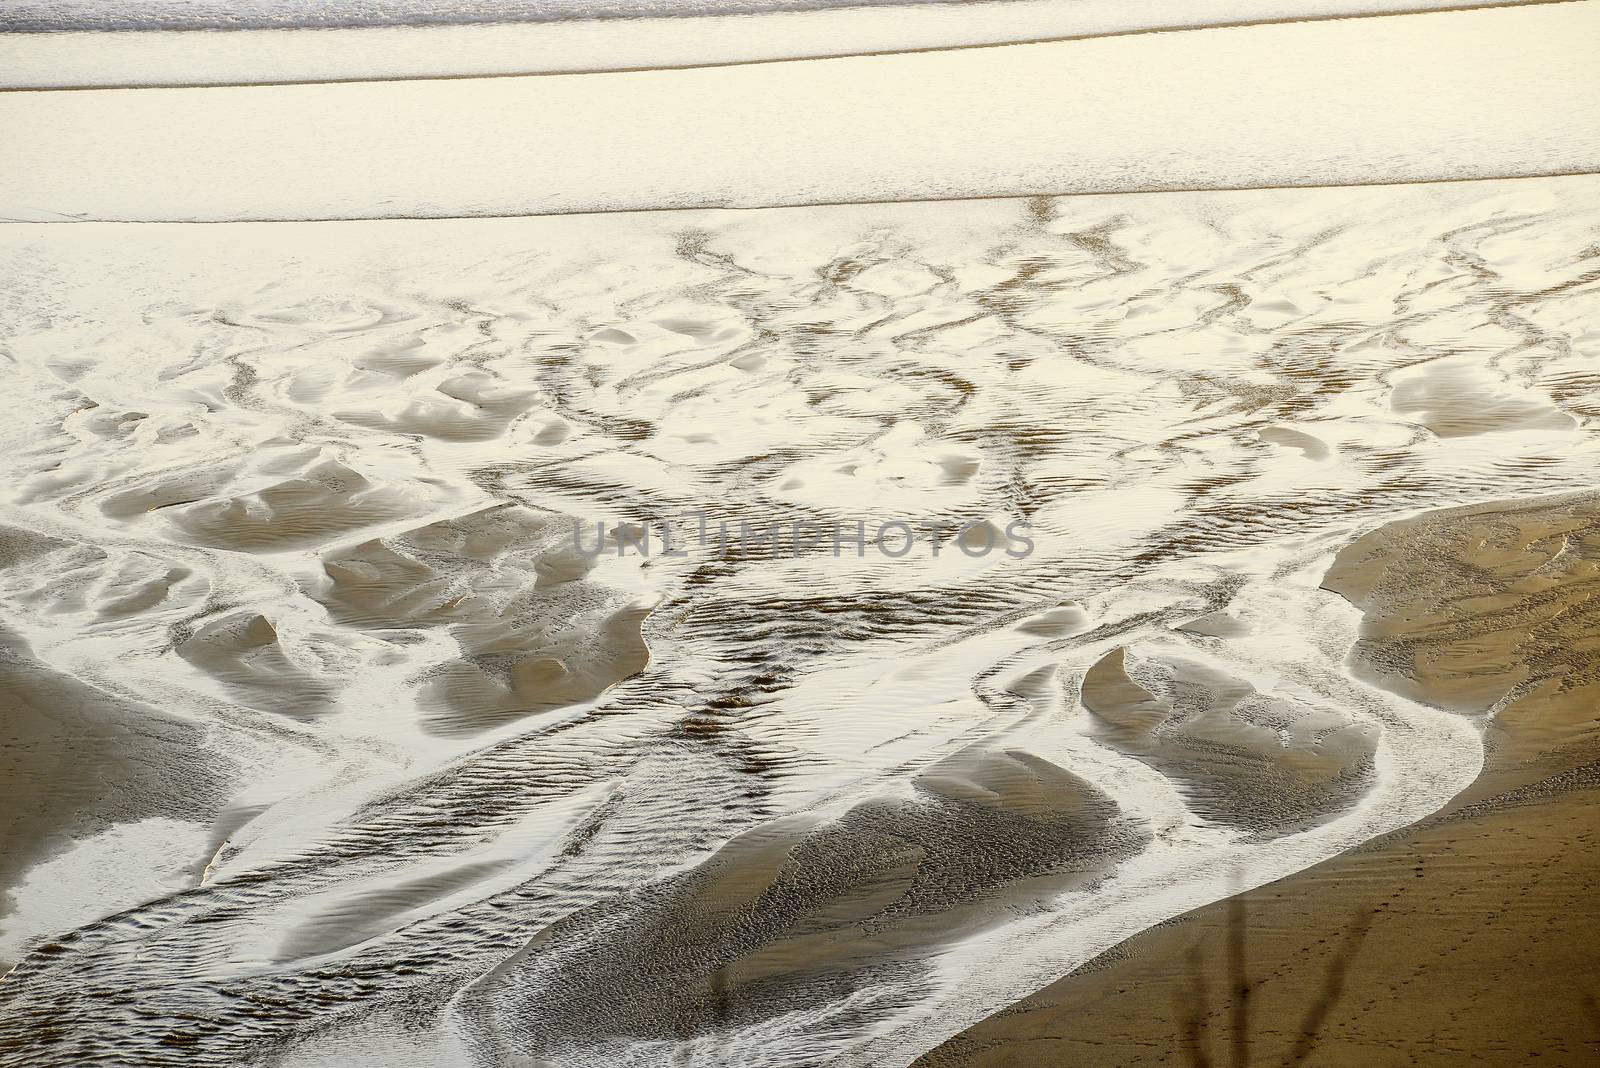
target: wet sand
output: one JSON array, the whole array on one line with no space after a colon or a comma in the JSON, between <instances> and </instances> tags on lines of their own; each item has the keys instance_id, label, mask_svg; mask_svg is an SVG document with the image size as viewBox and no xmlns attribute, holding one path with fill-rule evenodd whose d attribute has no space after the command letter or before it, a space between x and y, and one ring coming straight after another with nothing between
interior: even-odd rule
<instances>
[{"instance_id":1,"label":"wet sand","mask_svg":"<svg viewBox=\"0 0 1600 1068\"><path fill-rule=\"evenodd\" d=\"M24 843L4 921L15 968L0 983L0 1044L9 1064L539 1065L902 1065L1038 990L1066 1004L1120 968L1146 967L1159 1010L1067 1012L1131 1043L1092 1063L1119 1064L1172 1046L1170 985L1188 977L1183 935L1244 889L1250 961L1318 971L1354 912L1387 901L1360 950L1464 960L1533 938L1516 964L1471 973L1502 1014L1534 1011L1504 991L1524 973L1566 989L1582 911L1564 914L1589 788L1595 435L1593 177L1420 186L1159 194L490 220L0 227L10 420L0 427L0 518L11 531L0 593L26 786L60 800L7 830ZM661 541L696 525L928 523L904 553L797 538ZM1415 969L1338 1003L1410 1020L1445 981ZM1443 1008L1438 1049L1495 1052L1486 1010ZM1270 981L1249 1004L1289 1044L1308 986ZM1582 1053L1576 1001L1548 1011L1549 1056ZM995 1016L956 1044L1004 1025L1058 1027L1046 1011ZM1030 549L1013 554L969 543L1021 523ZM1464 948L1413 933L1429 910Z\"/></svg>"},{"instance_id":2,"label":"wet sand","mask_svg":"<svg viewBox=\"0 0 1600 1068\"><path fill-rule=\"evenodd\" d=\"M1600 625L1600 495L1586 493L1431 512L1380 527L1339 552L1325 582L1365 612L1354 660L1386 684L1421 701L1489 722L1485 772L1432 818L1285 879L1191 913L1128 942L947 1042L916 1062L929 1068L960 1066L1299 1064L1349 1065L1520 1064L1588 1065L1600 1057L1600 1015L1593 962L1592 889L1600 870L1594 846L1600 823Z\"/></svg>"},{"instance_id":3,"label":"wet sand","mask_svg":"<svg viewBox=\"0 0 1600 1068\"><path fill-rule=\"evenodd\" d=\"M272 5L250 20L233 4L207 29L196 11L138 10L124 3L76 11L57 1L32 12L15 3L0 11L0 89L267 84L446 78L682 68L855 55L886 54L1271 23L1546 2L1529 0L1191 0L1178 7L1160 0L987 0L983 3L888 3L833 6L825 0L801 0L756 14L731 12L725 3L709 14L695 14L693 4L665 19L643 6L630 18L598 17L600 4L578 2L550 21L478 21L485 9L449 4L443 20L417 19L404 5ZM519 3L497 14L514 17L529 10ZM43 32L3 33L23 26Z\"/></svg>"},{"instance_id":4,"label":"wet sand","mask_svg":"<svg viewBox=\"0 0 1600 1068\"><path fill-rule=\"evenodd\" d=\"M1595 880L1596 770L1593 766L1528 801L1503 798L1486 810L1466 810L1137 936L1068 977L1010 1006L916 1061L927 1068L1228 1064L1242 1012L1252 1064L1395 1065L1590 1065L1600 1053L1600 1017L1595 1011L1592 899ZM1245 931L1245 999L1228 962L1228 949L1241 922Z\"/></svg>"},{"instance_id":5,"label":"wet sand","mask_svg":"<svg viewBox=\"0 0 1600 1068\"><path fill-rule=\"evenodd\" d=\"M204 731L150 707L108 695L34 660L27 642L8 628L0 628L0 685L5 714L0 729L0 895L0 966L10 968L28 943L43 933L98 919L118 905L135 905L147 894L182 885L182 858L164 856L158 839L130 859L153 868L148 874L111 870L98 873L104 881L83 902L61 901L75 895L46 891L54 903L15 896L31 869L116 826L163 818L205 826L216 816L228 792L229 769L202 747Z\"/></svg>"}]
</instances>

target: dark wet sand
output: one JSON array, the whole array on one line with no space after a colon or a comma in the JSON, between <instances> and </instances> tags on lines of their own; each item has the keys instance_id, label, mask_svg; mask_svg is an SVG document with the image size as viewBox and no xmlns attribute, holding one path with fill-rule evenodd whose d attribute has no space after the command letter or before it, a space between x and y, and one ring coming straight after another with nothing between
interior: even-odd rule
<instances>
[{"instance_id":1,"label":"dark wet sand","mask_svg":"<svg viewBox=\"0 0 1600 1068\"><path fill-rule=\"evenodd\" d=\"M1595 1010L1593 889L1600 870L1594 851L1598 776L1592 763L1581 776L1582 787L1466 815L1457 813L1242 896L1249 981L1249 1064L1378 1065L1590 1065L1600 1062L1600 1016ZM1239 905L1222 901L1135 937L1073 974L959 1035L915 1062L925 1068L1021 1068L1229 1064L1239 998L1232 993L1226 948ZM1294 1060L1308 1017L1325 1003L1327 1009L1305 1062ZM1353 930L1370 921L1370 929L1352 957L1348 950ZM1329 996L1329 981L1340 962L1348 962L1341 988Z\"/></svg>"},{"instance_id":2,"label":"dark wet sand","mask_svg":"<svg viewBox=\"0 0 1600 1068\"><path fill-rule=\"evenodd\" d=\"M204 732L138 703L120 700L34 661L26 640L0 625L0 693L5 694L5 715L0 717L0 895L14 887L31 867L113 824L158 815L208 821L216 810L223 777L214 757L203 749Z\"/></svg>"},{"instance_id":3,"label":"dark wet sand","mask_svg":"<svg viewBox=\"0 0 1600 1068\"><path fill-rule=\"evenodd\" d=\"M1510 696L1489 726L1487 768L1474 785L1432 818L1273 884L1201 909L1138 936L945 1043L916 1062L925 1068L1177 1065L1542 1065L1579 1066L1600 1063L1600 976L1595 969L1594 889L1600 870L1595 851L1600 801L1595 639L1600 548L1600 497L1584 494L1430 513L1387 525L1341 552L1326 582L1366 612L1356 666L1415 698L1474 715Z\"/></svg>"}]
</instances>

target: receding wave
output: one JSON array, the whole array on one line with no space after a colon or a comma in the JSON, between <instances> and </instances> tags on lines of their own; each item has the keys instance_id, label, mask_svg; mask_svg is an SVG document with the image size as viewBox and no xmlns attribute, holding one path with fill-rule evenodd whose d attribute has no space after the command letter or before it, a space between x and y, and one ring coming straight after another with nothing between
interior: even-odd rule
<instances>
[{"instance_id":1,"label":"receding wave","mask_svg":"<svg viewBox=\"0 0 1600 1068\"><path fill-rule=\"evenodd\" d=\"M1003 0L472 0L466 3L455 0L344 0L334 3L276 0L15 0L0 11L0 28L26 32L53 32L67 30L184 30L421 25L634 19L824 11L850 8L960 6L977 9L1006 6ZM1320 16L1443 7L1485 6L1467 0L1214 0L1201 0L1184 5L1198 10L1200 19L1217 19L1225 8L1232 11L1227 20ZM1071 0L1053 5L1069 9L1069 18L1105 24L1110 10L1119 9L1124 26L1139 22L1155 5L1148 0ZM1498 5L1539 0L1491 0Z\"/></svg>"},{"instance_id":2,"label":"receding wave","mask_svg":"<svg viewBox=\"0 0 1600 1068\"><path fill-rule=\"evenodd\" d=\"M778 11L925 4L930 0L469 0L401 0L395 4L359 0L325 3L284 0L133 0L127 3L98 0L22 0L8 5L0 20L0 26L33 32L69 29L114 29L118 30L336 27L383 25L419 25L493 22L548 22L581 19L657 18L689 15L750 14Z\"/></svg>"},{"instance_id":3,"label":"receding wave","mask_svg":"<svg viewBox=\"0 0 1600 1068\"><path fill-rule=\"evenodd\" d=\"M1432 181L1586 172L1600 169L1600 129L1571 118L1600 112L1600 84L1586 43L1600 37L1600 5L1578 3L1249 27L989 48L683 70L417 82L0 95L0 123L8 130L8 166L0 177L0 213L11 218L205 221L544 214L691 207L736 207L1166 189Z\"/></svg>"},{"instance_id":4,"label":"receding wave","mask_svg":"<svg viewBox=\"0 0 1600 1068\"><path fill-rule=\"evenodd\" d=\"M1163 0L989 0L979 3L739 6L637 6L625 17L601 17L599 8L568 7L572 17L526 22L545 8L497 6L489 14L523 21L477 21L486 9L451 6L452 19L421 25L404 5L306 9L284 6L266 11L285 22L262 22L229 5L226 23L175 22L183 10L162 4L154 22L139 8L51 8L52 18L26 19L27 7L0 11L0 29L48 31L0 33L0 89L266 84L391 79L471 77L670 68L942 49L1292 21L1555 2L1563 0L1268 0L1195 0L1177 7Z\"/></svg>"}]
</instances>

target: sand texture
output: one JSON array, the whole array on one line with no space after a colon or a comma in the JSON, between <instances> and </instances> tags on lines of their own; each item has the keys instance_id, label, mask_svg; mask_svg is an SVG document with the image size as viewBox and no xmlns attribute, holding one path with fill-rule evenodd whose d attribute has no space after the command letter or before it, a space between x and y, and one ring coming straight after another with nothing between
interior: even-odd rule
<instances>
[{"instance_id":1,"label":"sand texture","mask_svg":"<svg viewBox=\"0 0 1600 1068\"><path fill-rule=\"evenodd\" d=\"M0 226L0 618L1 1060L7 1068L233 1066L866 1068L926 1064L1123 1065L1593 1063L1592 891L1600 388L1595 248L1600 182L1582 176L1404 186L1193 192L498 219Z\"/></svg>"},{"instance_id":2,"label":"sand texture","mask_svg":"<svg viewBox=\"0 0 1600 1068\"><path fill-rule=\"evenodd\" d=\"M1486 770L1472 786L1420 825L1141 935L953 1039L916 1062L924 1066L1195 1065L1237 1063L1242 1043L1247 1064L1385 1065L1590 1065L1600 1059L1593 909L1600 790L1599 645L1600 496L1586 493L1435 511L1385 525L1340 550L1325 583L1365 609L1355 662L1417 700L1486 722Z\"/></svg>"}]
</instances>

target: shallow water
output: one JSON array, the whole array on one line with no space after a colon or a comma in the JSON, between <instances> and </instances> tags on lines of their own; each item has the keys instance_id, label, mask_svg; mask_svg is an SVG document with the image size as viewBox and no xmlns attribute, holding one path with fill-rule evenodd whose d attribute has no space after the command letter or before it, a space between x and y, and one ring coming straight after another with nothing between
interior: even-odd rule
<instances>
[{"instance_id":1,"label":"shallow water","mask_svg":"<svg viewBox=\"0 0 1600 1068\"><path fill-rule=\"evenodd\" d=\"M897 1064L1162 918L1302 868L1434 810L1478 775L1483 750L1474 724L1368 685L1346 666L1358 613L1319 585L1336 551L1373 526L1423 509L1592 487L1600 406L1593 177L1367 189L1258 191L472 221L0 228L9 414L0 449L8 690L35 711L10 806L67 813L17 869L0 943L17 966L0 984L0 1040L16 1064ZM910 550L698 540L699 516L710 523L1025 523L1033 550L1015 555L922 536ZM581 552L595 525L650 525L653 551ZM74 809L84 781L110 786L111 804ZM678 519L673 556L657 532Z\"/></svg>"},{"instance_id":2,"label":"shallow water","mask_svg":"<svg viewBox=\"0 0 1600 1068\"><path fill-rule=\"evenodd\" d=\"M514 75L672 68L1069 39L1210 27L1539 3L1547 0L1190 0L1178 6L1161 0L986 0L982 3L776 4L683 4L657 10L613 8L568 5L566 12L526 3L467 8L452 2L446 19L427 18L427 6L269 4L252 16L235 3L221 8L194 5L184 14L167 2L157 12L128 5L56 3L37 6L13 3L0 10L0 88L217 85ZM209 29L154 29L149 27L211 25ZM522 16L536 21L486 21Z\"/></svg>"},{"instance_id":3,"label":"shallow water","mask_svg":"<svg viewBox=\"0 0 1600 1068\"><path fill-rule=\"evenodd\" d=\"M1600 75L1589 42L1600 38L1600 5L1561 3L880 55L664 70L308 85L123 89L0 93L0 125L7 129L6 167L0 169L0 218L21 220L212 221L521 215L700 207L752 208L778 205L1211 188L1335 185L1539 176L1600 171L1600 132L1574 117L1600 113Z\"/></svg>"},{"instance_id":4,"label":"shallow water","mask_svg":"<svg viewBox=\"0 0 1600 1068\"><path fill-rule=\"evenodd\" d=\"M1004 7L1003 2L962 3L958 0L784 0L472 0L466 4L455 0L340 0L334 3L309 3L304 0L13 0L0 15L0 27L29 32L59 32L80 29L131 31L169 29L289 28L461 24L633 19L640 20L798 11L812 13L848 8ZM1468 0L1233 0L1231 18L1314 17L1320 15L1477 6ZM1069 0L1067 19L1109 19L1112 7L1103 0ZM1150 4L1124 2L1120 21L1137 21ZM1204 1L1189 5L1201 11L1218 10L1218 4Z\"/></svg>"}]
</instances>

